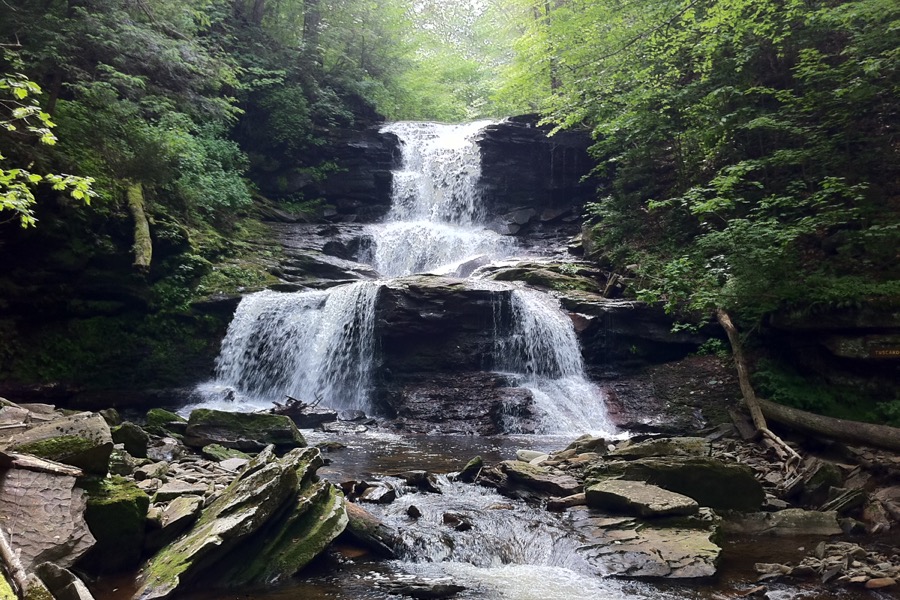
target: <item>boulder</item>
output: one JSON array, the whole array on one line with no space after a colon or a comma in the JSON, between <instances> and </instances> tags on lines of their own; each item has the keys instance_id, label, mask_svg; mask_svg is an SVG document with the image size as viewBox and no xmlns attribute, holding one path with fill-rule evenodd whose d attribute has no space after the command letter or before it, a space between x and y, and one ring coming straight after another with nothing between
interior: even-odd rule
<instances>
[{"instance_id":1,"label":"boulder","mask_svg":"<svg viewBox=\"0 0 900 600\"><path fill-rule=\"evenodd\" d=\"M455 479L464 483L473 483L477 478L484 466L484 462L481 456L476 456L468 462L458 474Z\"/></svg>"},{"instance_id":2,"label":"boulder","mask_svg":"<svg viewBox=\"0 0 900 600\"><path fill-rule=\"evenodd\" d=\"M499 466L500 470L506 475L511 482L546 495L559 496L568 496L582 491L582 485L571 476L554 472L550 468L534 465L520 461L502 461Z\"/></svg>"},{"instance_id":3,"label":"boulder","mask_svg":"<svg viewBox=\"0 0 900 600\"><path fill-rule=\"evenodd\" d=\"M585 491L586 502L589 507L645 517L656 517L695 514L700 506L695 500L686 496L665 490L656 486L637 481L611 479L587 487Z\"/></svg>"},{"instance_id":4,"label":"boulder","mask_svg":"<svg viewBox=\"0 0 900 600\"><path fill-rule=\"evenodd\" d=\"M298 453L296 470L300 479L298 496L285 514L273 520L261 531L245 544L241 545L221 567L228 575L215 577L215 585L227 587L254 585L269 585L283 581L298 572L320 553L339 535L343 532L348 522L344 498L339 488L325 481L318 481L315 472L324 463L317 449L311 448L303 451L293 451Z\"/></svg>"},{"instance_id":5,"label":"boulder","mask_svg":"<svg viewBox=\"0 0 900 600\"><path fill-rule=\"evenodd\" d=\"M186 423L186 419L175 413L161 408L153 408L147 411L145 419L147 429L157 434L166 435L165 431L167 431L172 423Z\"/></svg>"},{"instance_id":6,"label":"boulder","mask_svg":"<svg viewBox=\"0 0 900 600\"><path fill-rule=\"evenodd\" d=\"M833 511L824 512L803 510L798 508L792 508L775 512L763 513L733 514L722 524L723 532L753 535L793 536L809 536L814 535L823 536L840 535L842 531L837 520L837 513Z\"/></svg>"},{"instance_id":7,"label":"boulder","mask_svg":"<svg viewBox=\"0 0 900 600\"><path fill-rule=\"evenodd\" d=\"M392 486L380 482L374 485L368 485L359 495L359 501L377 504L389 504L397 498L397 491Z\"/></svg>"},{"instance_id":8,"label":"boulder","mask_svg":"<svg viewBox=\"0 0 900 600\"><path fill-rule=\"evenodd\" d=\"M239 450L258 451L271 444L280 452L299 447L305 446L306 442L291 419L285 416L268 414L227 412L208 409L197 409L192 412L189 419L184 442L191 447L200 448L212 444L218 444L225 447Z\"/></svg>"},{"instance_id":9,"label":"boulder","mask_svg":"<svg viewBox=\"0 0 900 600\"><path fill-rule=\"evenodd\" d=\"M49 561L66 568L71 566L94 545L95 541L84 519L86 500L82 489L75 486L77 477L84 475L81 470L30 456L0 453L0 475L0 523L23 523L29 526L15 530L14 548L20 552L20 560L24 568L29 571L33 570L38 564Z\"/></svg>"},{"instance_id":10,"label":"boulder","mask_svg":"<svg viewBox=\"0 0 900 600\"><path fill-rule=\"evenodd\" d=\"M635 443L627 441L608 453L609 458L633 459L651 457L696 456L705 456L709 454L710 448L708 440L700 437L665 437L650 439Z\"/></svg>"},{"instance_id":11,"label":"boulder","mask_svg":"<svg viewBox=\"0 0 900 600\"><path fill-rule=\"evenodd\" d=\"M403 479L406 485L412 487L416 488L424 492L440 494L443 493L438 483L437 477L432 473L422 470L407 471L397 475Z\"/></svg>"},{"instance_id":12,"label":"boulder","mask_svg":"<svg viewBox=\"0 0 900 600\"><path fill-rule=\"evenodd\" d=\"M126 451L133 456L139 458L146 458L150 440L149 436L142 428L135 424L127 421L111 429L112 441L117 444L123 444Z\"/></svg>"},{"instance_id":13,"label":"boulder","mask_svg":"<svg viewBox=\"0 0 900 600\"><path fill-rule=\"evenodd\" d=\"M131 481L121 477L111 477L102 480L89 482L85 487L88 496L85 518L90 529L97 541L96 545L79 561L79 566L96 573L113 573L137 566L143 552L146 521L150 498Z\"/></svg>"},{"instance_id":14,"label":"boulder","mask_svg":"<svg viewBox=\"0 0 900 600\"><path fill-rule=\"evenodd\" d=\"M146 563L135 598L142 600L165 598L180 590L205 569L219 561L241 542L260 529L295 493L298 481L297 466L300 451L288 453L283 459L276 459L273 446L269 446L261 452L215 501L206 508L190 531L175 542L164 548Z\"/></svg>"},{"instance_id":15,"label":"boulder","mask_svg":"<svg viewBox=\"0 0 900 600\"><path fill-rule=\"evenodd\" d=\"M35 572L55 600L94 600L93 596L83 582L69 570L49 562L45 562L36 567Z\"/></svg>"},{"instance_id":16,"label":"boulder","mask_svg":"<svg viewBox=\"0 0 900 600\"><path fill-rule=\"evenodd\" d=\"M105 420L97 413L80 413L71 416L58 418L35 426L12 437L6 444L6 449L16 452L31 454L49 460L71 465L82 469L88 473L104 475L108 472L108 464L113 445L110 429Z\"/></svg>"},{"instance_id":17,"label":"boulder","mask_svg":"<svg viewBox=\"0 0 900 600\"><path fill-rule=\"evenodd\" d=\"M206 458L219 462L234 458L250 460L251 456L241 451L225 447L219 444L210 444L201 448L201 454Z\"/></svg>"},{"instance_id":18,"label":"boulder","mask_svg":"<svg viewBox=\"0 0 900 600\"><path fill-rule=\"evenodd\" d=\"M722 510L757 511L765 500L765 493L760 483L755 479L753 471L749 466L732 463L727 463L713 458L694 457L690 458L646 458L626 463L622 479L643 481L692 498L700 505Z\"/></svg>"},{"instance_id":19,"label":"boulder","mask_svg":"<svg viewBox=\"0 0 900 600\"><path fill-rule=\"evenodd\" d=\"M148 522L157 526L147 532L145 548L155 552L174 540L197 520L202 509L203 503L203 498L199 496L182 495L172 500L164 509L160 511L158 520Z\"/></svg>"},{"instance_id":20,"label":"boulder","mask_svg":"<svg viewBox=\"0 0 900 600\"><path fill-rule=\"evenodd\" d=\"M670 518L647 522L626 517L614 518L598 517L586 511L580 519L576 516L575 527L587 542L577 550L589 563L595 565L600 575L640 578L702 578L714 576L721 551L714 541L717 535L717 519L711 512L686 519L680 516L675 523L669 523Z\"/></svg>"}]
</instances>

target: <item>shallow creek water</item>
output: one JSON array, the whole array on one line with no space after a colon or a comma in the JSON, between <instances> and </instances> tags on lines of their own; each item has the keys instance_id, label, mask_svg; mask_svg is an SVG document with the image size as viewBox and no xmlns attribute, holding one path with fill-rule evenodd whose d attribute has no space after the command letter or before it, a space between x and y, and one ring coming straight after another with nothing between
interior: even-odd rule
<instances>
[{"instance_id":1,"label":"shallow creek water","mask_svg":"<svg viewBox=\"0 0 900 600\"><path fill-rule=\"evenodd\" d=\"M337 436L304 431L311 444L338 439L348 447L328 454L332 463L319 470L320 475L336 483L350 479L382 479L398 485L399 499L387 506L366 505L367 509L401 530L407 553L399 560L383 560L339 544L312 564L287 586L263 591L198 590L186 597L192 600L256 599L261 600L385 600L402 598L387 591L386 583L405 579L434 580L465 586L465 590L453 597L462 600L602 600L637 599L670 600L717 600L737 597L738 592L755 586L754 562L796 561L819 540L761 538L732 540L725 542L720 576L712 581L688 582L651 582L604 578L579 560L577 536L568 528L565 514L552 513L499 495L477 485L454 484L441 479L442 494L425 494L404 488L394 474L420 468L441 474L458 470L472 456L481 455L487 464L514 457L516 448L551 450L565 447L569 438L549 436L406 436L370 432ZM891 598L885 595L772 584L768 585L771 600ZM109 579L96 584L97 600L127 600L134 589L125 579ZM463 513L474 525L470 531L457 532L440 522L443 512ZM406 516L406 508L413 503L423 514L416 522Z\"/></svg>"}]
</instances>

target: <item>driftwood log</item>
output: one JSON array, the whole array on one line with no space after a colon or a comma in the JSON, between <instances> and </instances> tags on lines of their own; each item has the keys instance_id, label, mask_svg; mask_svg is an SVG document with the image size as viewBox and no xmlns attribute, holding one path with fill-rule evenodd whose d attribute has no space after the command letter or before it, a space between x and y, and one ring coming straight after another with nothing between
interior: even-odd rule
<instances>
[{"instance_id":1,"label":"driftwood log","mask_svg":"<svg viewBox=\"0 0 900 600\"><path fill-rule=\"evenodd\" d=\"M816 435L856 444L876 447L894 451L900 451L900 429L884 425L873 424L834 418L818 415L758 398L759 405L762 411L768 419L804 433Z\"/></svg>"}]
</instances>

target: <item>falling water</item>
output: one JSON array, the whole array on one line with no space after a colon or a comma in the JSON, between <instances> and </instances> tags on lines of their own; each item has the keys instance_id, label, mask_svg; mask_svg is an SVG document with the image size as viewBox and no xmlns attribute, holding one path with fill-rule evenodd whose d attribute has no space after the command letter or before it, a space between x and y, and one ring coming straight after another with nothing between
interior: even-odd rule
<instances>
[{"instance_id":1,"label":"falling water","mask_svg":"<svg viewBox=\"0 0 900 600\"><path fill-rule=\"evenodd\" d=\"M393 133L400 139L403 157L401 169L393 172L392 206L385 223L371 227L374 249L368 259L384 276L398 276L429 271L482 254L497 257L507 255L513 246L511 240L483 227L478 183L481 175L480 151L476 142L478 134L492 121L480 121L461 125L429 123L401 122L388 125L381 131Z\"/></svg>"},{"instance_id":2,"label":"falling water","mask_svg":"<svg viewBox=\"0 0 900 600\"><path fill-rule=\"evenodd\" d=\"M226 334L217 363L216 382L218 386L236 390L246 402L266 404L287 394L305 401L321 398L323 405L338 409L367 410L374 342L374 311L379 285L374 282L360 282L323 291L287 293L264 291L246 296L240 303Z\"/></svg>"},{"instance_id":3,"label":"falling water","mask_svg":"<svg viewBox=\"0 0 900 600\"><path fill-rule=\"evenodd\" d=\"M515 374L518 384L531 390L534 398L534 407L539 412L540 433L580 433L592 431L608 434L616 430L608 417L601 390L587 379L580 348L571 319L562 311L557 300L552 296L532 290L522 288L511 291L507 308L501 303L495 304L495 368L500 371ZM508 319L503 318L504 307L508 312ZM515 421L508 425L515 431Z\"/></svg>"}]
</instances>

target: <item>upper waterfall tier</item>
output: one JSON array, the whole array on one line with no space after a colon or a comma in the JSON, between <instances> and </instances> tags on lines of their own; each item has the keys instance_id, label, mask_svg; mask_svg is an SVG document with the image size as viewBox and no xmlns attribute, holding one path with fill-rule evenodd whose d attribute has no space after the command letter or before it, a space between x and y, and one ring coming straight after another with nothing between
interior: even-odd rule
<instances>
[{"instance_id":1,"label":"upper waterfall tier","mask_svg":"<svg viewBox=\"0 0 900 600\"><path fill-rule=\"evenodd\" d=\"M479 121L460 125L413 122L400 122L387 125L382 131L392 133L400 139L403 160L401 168L393 172L392 204L385 223L371 227L373 243L371 256L367 257L380 273L387 276L397 276L430 271L479 255L496 257L508 255L514 245L511 240L483 227L483 210L480 193L481 156L477 141L479 135L492 121Z\"/></svg>"},{"instance_id":2,"label":"upper waterfall tier","mask_svg":"<svg viewBox=\"0 0 900 600\"><path fill-rule=\"evenodd\" d=\"M475 137L493 121L477 121L472 123L454 125L418 122L398 122L385 126L382 131L396 134L401 142L402 168L394 172L392 204L388 217L388 221L426 221L459 225L471 225L480 221L481 209L478 186L481 173L481 158Z\"/></svg>"}]
</instances>

